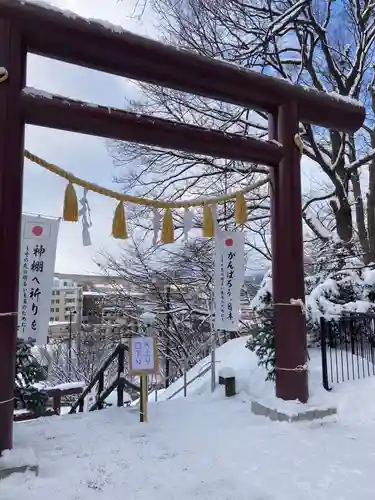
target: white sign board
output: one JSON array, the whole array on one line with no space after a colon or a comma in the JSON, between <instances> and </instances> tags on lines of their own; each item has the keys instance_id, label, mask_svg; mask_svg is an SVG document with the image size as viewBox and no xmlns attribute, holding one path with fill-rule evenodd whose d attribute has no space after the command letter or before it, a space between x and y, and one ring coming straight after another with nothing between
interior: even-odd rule
<instances>
[{"instance_id":1,"label":"white sign board","mask_svg":"<svg viewBox=\"0 0 375 500\"><path fill-rule=\"evenodd\" d=\"M47 341L51 302L59 223L59 219L54 219L24 215L22 217L21 240L18 321L18 336L26 340L33 338L37 345L44 345Z\"/></svg>"},{"instance_id":2,"label":"white sign board","mask_svg":"<svg viewBox=\"0 0 375 500\"><path fill-rule=\"evenodd\" d=\"M130 354L129 359L130 365L129 369L132 374L154 374L158 372L158 362L157 347L155 339L153 336L133 336L130 341Z\"/></svg>"},{"instance_id":3,"label":"white sign board","mask_svg":"<svg viewBox=\"0 0 375 500\"><path fill-rule=\"evenodd\" d=\"M238 331L240 316L240 298L244 277L244 232L218 231L215 234L215 261L214 284L214 326L216 330Z\"/></svg>"}]
</instances>

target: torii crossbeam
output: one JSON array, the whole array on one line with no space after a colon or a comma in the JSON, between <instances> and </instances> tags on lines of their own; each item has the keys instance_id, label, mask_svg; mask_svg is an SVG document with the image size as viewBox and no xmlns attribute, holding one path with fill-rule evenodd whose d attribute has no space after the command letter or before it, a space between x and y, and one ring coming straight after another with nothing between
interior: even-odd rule
<instances>
[{"instance_id":1,"label":"torii crossbeam","mask_svg":"<svg viewBox=\"0 0 375 500\"><path fill-rule=\"evenodd\" d=\"M51 7L18 0L0 0L0 67L5 68L8 78L0 84L0 252L3 268L0 284L0 452L12 447L13 403L17 325L20 237L22 207L23 154L25 123L136 142L231 159L260 163L271 166L273 287L277 366L276 395L287 400L308 401L308 380L306 370L295 369L306 363L306 335L305 318L300 307L290 306L291 299L304 299L303 250L301 204L300 153L293 142L301 122L352 133L362 126L365 118L365 108L356 102L292 85L287 82L158 43L103 23L87 20ZM269 141L261 141L175 123L165 120L136 115L119 110L91 107L75 101L54 97L49 99L26 88L26 57L29 52L144 82L148 82L269 113Z\"/></svg>"}]
</instances>

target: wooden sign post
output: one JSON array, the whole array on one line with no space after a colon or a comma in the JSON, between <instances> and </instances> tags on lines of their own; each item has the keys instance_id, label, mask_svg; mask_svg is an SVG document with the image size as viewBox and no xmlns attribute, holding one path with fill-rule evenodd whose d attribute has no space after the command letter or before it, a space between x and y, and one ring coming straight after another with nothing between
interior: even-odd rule
<instances>
[{"instance_id":1,"label":"wooden sign post","mask_svg":"<svg viewBox=\"0 0 375 500\"><path fill-rule=\"evenodd\" d=\"M147 423L148 419L148 376L159 373L158 358L158 349L156 340L154 336L135 336L130 339L129 358L129 373L132 375L136 375L140 376L140 386L141 390L140 399L140 422Z\"/></svg>"}]
</instances>

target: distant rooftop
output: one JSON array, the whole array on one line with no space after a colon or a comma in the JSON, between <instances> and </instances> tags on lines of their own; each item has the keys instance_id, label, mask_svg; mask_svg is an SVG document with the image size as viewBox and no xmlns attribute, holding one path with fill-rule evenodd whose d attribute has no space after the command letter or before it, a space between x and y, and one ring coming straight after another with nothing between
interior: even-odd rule
<instances>
[{"instance_id":1,"label":"distant rooftop","mask_svg":"<svg viewBox=\"0 0 375 500\"><path fill-rule=\"evenodd\" d=\"M75 283L80 284L86 283L101 284L108 284L112 282L123 283L126 281L123 278L116 276L111 277L99 274L100 275L90 274L77 274L61 273L55 272L54 277L64 281L70 280Z\"/></svg>"}]
</instances>

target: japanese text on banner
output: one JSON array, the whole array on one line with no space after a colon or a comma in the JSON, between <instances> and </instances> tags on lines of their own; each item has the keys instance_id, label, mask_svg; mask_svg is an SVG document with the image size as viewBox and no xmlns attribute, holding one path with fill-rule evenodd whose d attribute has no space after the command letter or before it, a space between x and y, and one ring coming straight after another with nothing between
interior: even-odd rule
<instances>
[{"instance_id":1,"label":"japanese text on banner","mask_svg":"<svg viewBox=\"0 0 375 500\"><path fill-rule=\"evenodd\" d=\"M21 245L19 296L19 336L25 340L34 339L37 344L41 345L46 343L47 339L49 322L51 299L59 223L59 219L52 219L23 215L22 222Z\"/></svg>"},{"instance_id":2,"label":"japanese text on banner","mask_svg":"<svg viewBox=\"0 0 375 500\"><path fill-rule=\"evenodd\" d=\"M215 266L214 289L214 302L215 306L214 315L214 319L215 328L230 331L237 331L240 318L240 298L244 275L244 234L241 232L218 231L215 238Z\"/></svg>"}]
</instances>

